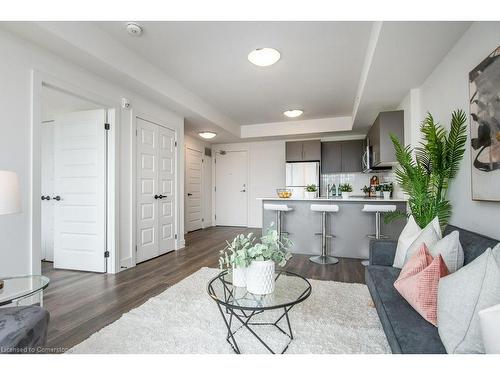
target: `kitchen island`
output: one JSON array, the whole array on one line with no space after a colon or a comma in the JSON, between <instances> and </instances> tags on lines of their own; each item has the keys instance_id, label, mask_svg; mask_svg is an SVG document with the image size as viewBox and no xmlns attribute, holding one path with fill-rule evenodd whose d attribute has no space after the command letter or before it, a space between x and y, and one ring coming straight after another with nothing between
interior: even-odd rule
<instances>
[{"instance_id":1,"label":"kitchen island","mask_svg":"<svg viewBox=\"0 0 500 375\"><path fill-rule=\"evenodd\" d=\"M385 205L396 205L397 210L406 211L406 199L388 198L353 196L345 200L340 197L307 199L303 198L259 198L263 203L280 204L286 204L294 210L282 214L282 230L289 233L289 238L295 243L291 250L294 253L317 255L321 254L321 236L316 234L321 232L321 213L311 211L310 204L335 204L339 206L339 212L333 213L328 213L327 226L327 233L337 237L328 240L328 250L330 255L341 257L367 259L369 254L369 240L366 236L375 232L375 214L362 211L364 204ZM382 213L381 228L381 233L387 235L391 239L397 239L407 221L400 219L385 225ZM271 224L276 222L275 212L263 210L263 229L268 228Z\"/></svg>"}]
</instances>

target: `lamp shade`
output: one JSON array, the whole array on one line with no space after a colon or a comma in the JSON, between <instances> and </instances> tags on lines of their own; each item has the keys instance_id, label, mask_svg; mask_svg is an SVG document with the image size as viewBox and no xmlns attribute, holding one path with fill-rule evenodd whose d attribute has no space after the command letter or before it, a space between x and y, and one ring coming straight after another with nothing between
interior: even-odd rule
<instances>
[{"instance_id":1,"label":"lamp shade","mask_svg":"<svg viewBox=\"0 0 500 375\"><path fill-rule=\"evenodd\" d=\"M0 215L4 215L9 214L20 212L21 208L20 200L19 185L18 177L16 173L11 171L0 170Z\"/></svg>"}]
</instances>

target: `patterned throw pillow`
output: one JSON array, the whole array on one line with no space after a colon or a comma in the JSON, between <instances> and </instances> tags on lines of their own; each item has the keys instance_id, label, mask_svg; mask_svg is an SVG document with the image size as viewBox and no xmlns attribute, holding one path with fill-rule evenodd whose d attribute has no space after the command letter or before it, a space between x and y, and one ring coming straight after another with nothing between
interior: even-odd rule
<instances>
[{"instance_id":1,"label":"patterned throw pillow","mask_svg":"<svg viewBox=\"0 0 500 375\"><path fill-rule=\"evenodd\" d=\"M436 326L437 324L437 302L438 286L440 278L449 274L448 270L444 261L440 255L433 259L433 258L424 242L418 250L408 261L404 266L399 276L394 285L403 298L425 319Z\"/></svg>"}]
</instances>

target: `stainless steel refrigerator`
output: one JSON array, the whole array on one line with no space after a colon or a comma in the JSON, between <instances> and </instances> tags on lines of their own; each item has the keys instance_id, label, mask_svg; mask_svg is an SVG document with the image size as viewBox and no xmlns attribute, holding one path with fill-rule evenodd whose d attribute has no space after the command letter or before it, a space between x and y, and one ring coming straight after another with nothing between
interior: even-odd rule
<instances>
[{"instance_id":1,"label":"stainless steel refrigerator","mask_svg":"<svg viewBox=\"0 0 500 375\"><path fill-rule=\"evenodd\" d=\"M292 191L292 198L305 198L305 190L306 186L312 184L316 185L319 192L320 170L320 166L319 162L299 162L295 163L286 163L286 188L291 189Z\"/></svg>"}]
</instances>

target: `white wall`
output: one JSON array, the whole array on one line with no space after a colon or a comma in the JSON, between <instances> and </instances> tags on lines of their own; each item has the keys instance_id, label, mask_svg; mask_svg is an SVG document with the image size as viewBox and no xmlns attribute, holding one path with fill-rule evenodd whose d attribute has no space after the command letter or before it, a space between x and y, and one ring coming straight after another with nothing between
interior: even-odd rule
<instances>
[{"instance_id":1,"label":"white wall","mask_svg":"<svg viewBox=\"0 0 500 375\"><path fill-rule=\"evenodd\" d=\"M286 178L285 171L285 141L280 140L278 141L269 141L213 145L213 156L219 150L247 150L249 159L248 204L248 227L262 228L262 202L256 198L276 196L276 189L285 187ZM214 177L214 184L216 182Z\"/></svg>"},{"instance_id":2,"label":"white wall","mask_svg":"<svg viewBox=\"0 0 500 375\"><path fill-rule=\"evenodd\" d=\"M122 264L130 265L133 248L132 243L132 229L136 219L132 217L132 196L131 198L133 156L130 150L135 137L132 131L134 110L149 115L176 129L178 133L179 149L183 151L183 118L160 105L144 99L118 85L113 84L27 42L6 32L0 30L0 44L2 48L2 59L0 59L0 79L2 86L0 93L0 111L1 115L0 128L2 134L0 146L0 169L12 170L18 173L20 178L23 213L0 217L0 275L24 274L41 271L35 262L32 270L31 247L31 221L30 217L31 209L31 127L32 115L31 110L32 90L31 75L33 69L58 78L82 89L96 94L100 97L118 103L123 96L130 98L132 105L132 111L121 110L119 114L119 168L118 172L120 189L119 196L119 251ZM183 204L179 204L178 214L180 243L183 241ZM184 152L178 154L179 171L183 171ZM183 192L183 173L179 173L178 190Z\"/></svg>"},{"instance_id":3,"label":"white wall","mask_svg":"<svg viewBox=\"0 0 500 375\"><path fill-rule=\"evenodd\" d=\"M212 157L205 156L205 147L212 148L211 144L187 135L184 138L185 148L190 148L198 151L202 153L203 164L202 165L202 205L203 229L212 226L212 192L213 188L212 177ZM186 228L186 216L184 219L184 228ZM184 204L186 204L186 194L184 194ZM185 174L187 169L185 166Z\"/></svg>"},{"instance_id":4,"label":"white wall","mask_svg":"<svg viewBox=\"0 0 500 375\"><path fill-rule=\"evenodd\" d=\"M461 109L469 114L469 97L468 74L476 66L500 44L500 22L475 22L467 31L420 87L420 121L428 111L444 126L449 127L452 110ZM470 133L468 137L465 155L458 176L452 183L449 193L449 197L453 205L453 213L450 223L469 230L500 239L500 202L490 202L472 201L471 186ZM412 134L418 134L417 125L412 124ZM415 145L415 138L411 141Z\"/></svg>"}]
</instances>

